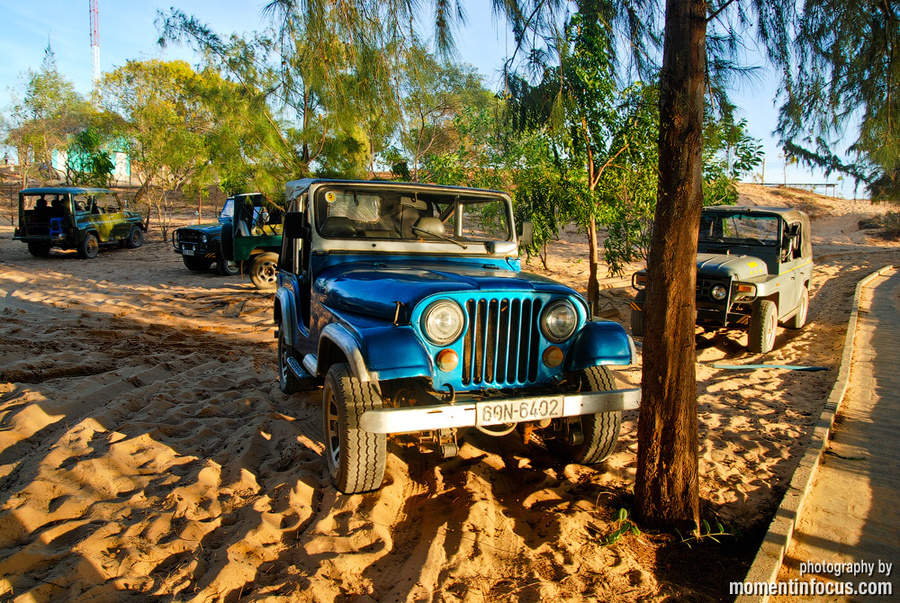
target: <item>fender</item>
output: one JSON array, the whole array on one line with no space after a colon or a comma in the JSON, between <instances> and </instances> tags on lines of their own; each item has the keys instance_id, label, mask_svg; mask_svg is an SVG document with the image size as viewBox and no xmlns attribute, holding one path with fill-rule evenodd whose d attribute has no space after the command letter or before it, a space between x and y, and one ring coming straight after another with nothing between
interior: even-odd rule
<instances>
[{"instance_id":1,"label":"fender","mask_svg":"<svg viewBox=\"0 0 900 603\"><path fill-rule=\"evenodd\" d=\"M635 347L632 339L620 324L610 321L587 322L576 337L567 355L565 367L569 372L599 365L628 365L632 363L635 355Z\"/></svg>"},{"instance_id":2,"label":"fender","mask_svg":"<svg viewBox=\"0 0 900 603\"><path fill-rule=\"evenodd\" d=\"M289 345L293 345L295 337L296 313L296 308L293 297L293 293L289 287L279 287L275 295L276 301L274 311L274 319L275 323L280 325L285 334L285 342Z\"/></svg>"},{"instance_id":3,"label":"fender","mask_svg":"<svg viewBox=\"0 0 900 603\"><path fill-rule=\"evenodd\" d=\"M355 377L362 381L377 381L402 378L423 377L432 378L433 365L425 349L410 326L391 326L367 328L352 332L345 326L339 323L330 323L323 330L320 337L318 359L324 359L326 354L323 345L333 344L344 354ZM321 366L316 372L324 372Z\"/></svg>"},{"instance_id":4,"label":"fender","mask_svg":"<svg viewBox=\"0 0 900 603\"><path fill-rule=\"evenodd\" d=\"M384 326L364 329L361 333L365 356L371 371L377 375L378 380L424 377L432 379L434 367L432 360L413 327L409 326Z\"/></svg>"}]
</instances>

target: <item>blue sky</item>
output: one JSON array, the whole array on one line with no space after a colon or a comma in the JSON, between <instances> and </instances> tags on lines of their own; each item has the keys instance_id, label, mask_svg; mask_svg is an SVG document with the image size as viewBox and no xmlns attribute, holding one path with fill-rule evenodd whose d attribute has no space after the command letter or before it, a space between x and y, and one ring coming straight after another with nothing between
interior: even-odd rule
<instances>
[{"instance_id":1,"label":"blue sky","mask_svg":"<svg viewBox=\"0 0 900 603\"><path fill-rule=\"evenodd\" d=\"M89 0L0 0L0 8L4 17L3 35L0 39L0 107L6 108L14 101L16 92L22 90L27 69L39 70L49 40L54 51L59 71L83 94L89 92L91 85L91 64ZM252 0L173 0L160 4L150 1L118 0L100 0L100 71L110 71L132 59L154 58L196 60L187 48L170 47L163 51L157 44L158 31L154 23L158 12L174 7L197 17L220 34L243 33L265 29L261 10L265 3ZM751 135L763 141L766 154L765 182L826 182L824 175L794 166L785 166L772 134L777 122L777 107L773 106L777 84L767 68L756 83L748 83L734 93L734 99L748 122ZM465 3L469 23L455 34L461 60L475 66L484 77L487 85L495 90L508 43L504 25L493 19L484 0L471 0ZM847 183L839 191L840 196L853 196L852 183ZM833 174L827 181L837 182Z\"/></svg>"}]
</instances>

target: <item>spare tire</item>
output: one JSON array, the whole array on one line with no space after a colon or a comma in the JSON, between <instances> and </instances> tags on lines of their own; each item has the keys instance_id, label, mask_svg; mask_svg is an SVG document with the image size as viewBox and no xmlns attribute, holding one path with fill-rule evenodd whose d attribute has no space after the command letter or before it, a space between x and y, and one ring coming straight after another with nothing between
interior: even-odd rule
<instances>
[{"instance_id":1,"label":"spare tire","mask_svg":"<svg viewBox=\"0 0 900 603\"><path fill-rule=\"evenodd\" d=\"M222 223L220 246L221 256L227 261L233 261L234 257L234 240L233 223L230 219Z\"/></svg>"}]
</instances>

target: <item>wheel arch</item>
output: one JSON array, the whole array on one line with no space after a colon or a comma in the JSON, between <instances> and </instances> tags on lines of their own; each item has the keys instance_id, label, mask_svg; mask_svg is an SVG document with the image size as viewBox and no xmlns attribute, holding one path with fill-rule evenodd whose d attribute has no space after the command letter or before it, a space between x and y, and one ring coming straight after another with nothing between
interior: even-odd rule
<instances>
[{"instance_id":1,"label":"wheel arch","mask_svg":"<svg viewBox=\"0 0 900 603\"><path fill-rule=\"evenodd\" d=\"M293 345L295 332L296 318L296 307L294 303L294 297L291 291L285 287L281 287L276 291L273 315L275 324L284 330L286 343Z\"/></svg>"},{"instance_id":2,"label":"wheel arch","mask_svg":"<svg viewBox=\"0 0 900 603\"><path fill-rule=\"evenodd\" d=\"M570 371L586 369L593 366L608 365L629 365L633 363L636 352L633 340L619 323L608 321L587 322L577 335L567 355L565 363L565 370Z\"/></svg>"},{"instance_id":3,"label":"wheel arch","mask_svg":"<svg viewBox=\"0 0 900 603\"><path fill-rule=\"evenodd\" d=\"M324 328L319 339L316 367L317 376L324 377L332 365L340 363L347 363L354 377L365 382L376 381L370 373L364 361L361 348L356 338L347 328L337 323L331 323Z\"/></svg>"}]
</instances>

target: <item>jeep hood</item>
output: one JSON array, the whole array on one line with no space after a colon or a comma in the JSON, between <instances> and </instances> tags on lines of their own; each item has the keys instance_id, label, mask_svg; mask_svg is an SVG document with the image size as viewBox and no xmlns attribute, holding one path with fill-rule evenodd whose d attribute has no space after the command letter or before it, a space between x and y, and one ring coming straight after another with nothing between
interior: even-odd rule
<instances>
[{"instance_id":1,"label":"jeep hood","mask_svg":"<svg viewBox=\"0 0 900 603\"><path fill-rule=\"evenodd\" d=\"M697 274L712 277L731 278L737 280L746 280L767 275L767 267L765 262L757 257L745 255L713 254L701 253L697 255Z\"/></svg>"},{"instance_id":2,"label":"jeep hood","mask_svg":"<svg viewBox=\"0 0 900 603\"><path fill-rule=\"evenodd\" d=\"M393 321L397 308L395 302L402 302L405 316L423 299L432 295L443 293L498 291L517 292L539 292L563 295L577 295L575 291L550 279L536 275L506 269L447 263L393 263L389 265L368 263L339 264L323 270L315 281L316 292L323 297L324 305L335 310L343 310Z\"/></svg>"},{"instance_id":3,"label":"jeep hood","mask_svg":"<svg viewBox=\"0 0 900 603\"><path fill-rule=\"evenodd\" d=\"M217 223L213 224L204 224L179 228L178 230L183 231L192 231L201 233L209 235L216 234L220 234L222 227L222 223Z\"/></svg>"}]
</instances>

